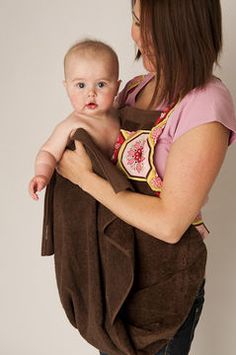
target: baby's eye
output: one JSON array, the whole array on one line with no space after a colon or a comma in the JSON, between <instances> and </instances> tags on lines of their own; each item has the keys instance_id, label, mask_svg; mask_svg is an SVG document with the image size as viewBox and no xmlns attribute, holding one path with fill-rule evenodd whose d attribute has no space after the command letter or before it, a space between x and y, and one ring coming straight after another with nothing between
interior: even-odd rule
<instances>
[{"instance_id":1,"label":"baby's eye","mask_svg":"<svg viewBox=\"0 0 236 355\"><path fill-rule=\"evenodd\" d=\"M97 86L100 88L102 88L107 85L106 84L105 82L98 82Z\"/></svg>"},{"instance_id":2,"label":"baby's eye","mask_svg":"<svg viewBox=\"0 0 236 355\"><path fill-rule=\"evenodd\" d=\"M76 84L76 88L77 87L81 89L83 89L85 87L85 83L81 82L80 82Z\"/></svg>"}]
</instances>

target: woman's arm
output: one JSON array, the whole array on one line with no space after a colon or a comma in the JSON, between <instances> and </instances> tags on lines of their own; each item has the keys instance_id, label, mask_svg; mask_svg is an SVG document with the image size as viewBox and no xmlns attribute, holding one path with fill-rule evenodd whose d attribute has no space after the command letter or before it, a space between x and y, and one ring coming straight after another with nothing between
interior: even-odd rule
<instances>
[{"instance_id":1,"label":"woman's arm","mask_svg":"<svg viewBox=\"0 0 236 355\"><path fill-rule=\"evenodd\" d=\"M163 185L163 189L159 198L128 191L120 192L116 194L109 183L91 171L91 163L82 145L78 143L78 148L77 152L67 152L60 163L59 168L59 172L73 182L80 185L83 189L108 208L116 215L129 224L157 238L170 243L176 243L193 221L198 213L218 174L226 153L228 145L229 131L221 124L217 122L211 122L192 129L177 139L173 144L169 153Z\"/></svg>"}]
</instances>

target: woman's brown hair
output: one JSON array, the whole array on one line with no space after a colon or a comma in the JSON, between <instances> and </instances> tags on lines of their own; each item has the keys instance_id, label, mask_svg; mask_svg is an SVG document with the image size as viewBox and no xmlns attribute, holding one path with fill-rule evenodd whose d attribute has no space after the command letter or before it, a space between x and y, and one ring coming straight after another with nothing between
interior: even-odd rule
<instances>
[{"instance_id":1,"label":"woman's brown hair","mask_svg":"<svg viewBox=\"0 0 236 355\"><path fill-rule=\"evenodd\" d=\"M171 103L183 97L191 90L195 88L202 87L208 82L212 75L214 63L217 63L218 57L222 47L222 24L220 0L140 0L141 11L140 20L140 25L142 45L146 52L149 59L156 69L156 88L150 106L155 103L155 98L158 92L159 103L164 99ZM138 51L136 58L137 60L142 54ZM136 1L132 0L132 7Z\"/></svg>"}]
</instances>

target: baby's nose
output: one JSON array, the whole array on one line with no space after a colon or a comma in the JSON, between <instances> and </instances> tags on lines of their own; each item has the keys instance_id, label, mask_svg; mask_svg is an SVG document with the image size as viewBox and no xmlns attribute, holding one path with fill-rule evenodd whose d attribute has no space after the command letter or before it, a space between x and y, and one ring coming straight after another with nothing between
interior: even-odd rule
<instances>
[{"instance_id":1,"label":"baby's nose","mask_svg":"<svg viewBox=\"0 0 236 355\"><path fill-rule=\"evenodd\" d=\"M94 89L90 89L92 90L89 90L88 95L90 97L95 97L96 95L96 93Z\"/></svg>"}]
</instances>

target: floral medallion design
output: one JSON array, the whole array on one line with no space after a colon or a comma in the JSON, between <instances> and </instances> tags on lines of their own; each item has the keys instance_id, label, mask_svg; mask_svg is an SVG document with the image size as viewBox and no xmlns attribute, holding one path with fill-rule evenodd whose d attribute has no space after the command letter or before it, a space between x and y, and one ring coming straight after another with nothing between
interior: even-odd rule
<instances>
[{"instance_id":1,"label":"floral medallion design","mask_svg":"<svg viewBox=\"0 0 236 355\"><path fill-rule=\"evenodd\" d=\"M122 156L122 165L125 170L131 177L146 178L151 169L149 161L150 147L148 143L148 137L149 133L141 132L132 139L126 142L126 146L124 148Z\"/></svg>"}]
</instances>

